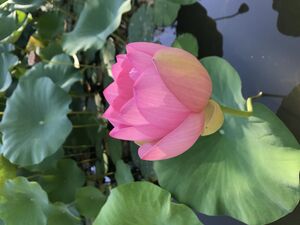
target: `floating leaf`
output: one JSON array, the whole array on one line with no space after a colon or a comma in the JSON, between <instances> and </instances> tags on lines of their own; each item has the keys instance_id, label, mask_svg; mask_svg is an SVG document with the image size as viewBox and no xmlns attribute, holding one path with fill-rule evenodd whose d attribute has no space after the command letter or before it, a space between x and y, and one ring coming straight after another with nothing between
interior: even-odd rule
<instances>
[{"instance_id":1,"label":"floating leaf","mask_svg":"<svg viewBox=\"0 0 300 225\"><path fill-rule=\"evenodd\" d=\"M202 137L184 154L176 158L155 163L155 169L160 185L170 191L178 201L185 203L203 213L211 215L228 215L252 225L259 225L269 223L291 212L296 206L299 200L300 147L294 137L284 125L272 112L262 105L254 104L254 115L248 118L226 115L224 125L220 131L207 137ZM211 57L201 60L211 76L213 83L213 99L223 105L244 110L245 101L241 94L241 83L237 73L225 60L215 57Z\"/></svg>"},{"instance_id":2,"label":"floating leaf","mask_svg":"<svg viewBox=\"0 0 300 225\"><path fill-rule=\"evenodd\" d=\"M11 84L12 80L9 70L18 63L18 58L14 55L10 53L2 52L4 53L0 53L0 92L4 92L10 85Z\"/></svg>"},{"instance_id":3,"label":"floating leaf","mask_svg":"<svg viewBox=\"0 0 300 225\"><path fill-rule=\"evenodd\" d=\"M112 1L102 0L87 0L78 20L76 25L73 31L69 33L64 35L63 40L63 48L68 54L72 55L76 53L81 50L85 51L89 49L93 49L97 50L102 48L107 38L112 32L116 30L120 23L122 14L129 11L131 8L131 0L116 0Z\"/></svg>"},{"instance_id":4,"label":"floating leaf","mask_svg":"<svg viewBox=\"0 0 300 225\"><path fill-rule=\"evenodd\" d=\"M172 46L174 47L183 49L189 52L195 56L197 57L198 55L198 44L197 40L192 34L186 33L177 37L177 38L173 44Z\"/></svg>"},{"instance_id":5,"label":"floating leaf","mask_svg":"<svg viewBox=\"0 0 300 225\"><path fill-rule=\"evenodd\" d=\"M6 225L43 225L47 224L47 217L46 213L49 202L48 201L47 193L35 182L28 182L24 177L18 177L12 180L9 180L5 183L3 188L0 192L2 198L0 204L0 217Z\"/></svg>"},{"instance_id":6,"label":"floating leaf","mask_svg":"<svg viewBox=\"0 0 300 225\"><path fill-rule=\"evenodd\" d=\"M8 99L3 118L0 127L3 134L3 155L13 163L23 166L37 164L47 157L55 153L63 143L73 127L67 117L71 100L67 93L57 86L47 77L37 79L25 79L20 82L10 98Z\"/></svg>"},{"instance_id":7,"label":"floating leaf","mask_svg":"<svg viewBox=\"0 0 300 225\"><path fill-rule=\"evenodd\" d=\"M83 185L85 181L85 177L83 171L77 166L75 161L68 159L62 159L57 164L57 168L50 170L46 172L40 177L39 182L43 188L48 192L49 198L53 201L60 201L68 203L74 200L75 196L76 190Z\"/></svg>"},{"instance_id":8,"label":"floating leaf","mask_svg":"<svg viewBox=\"0 0 300 225\"><path fill-rule=\"evenodd\" d=\"M54 204L49 206L48 213L48 218L47 225L80 225L82 224L80 220L80 218L76 217L72 214L68 208L68 206L62 203L57 202L57 203Z\"/></svg>"},{"instance_id":9,"label":"floating leaf","mask_svg":"<svg viewBox=\"0 0 300 225\"><path fill-rule=\"evenodd\" d=\"M277 112L278 117L280 118L291 131L294 134L300 144L300 125L299 127L300 121L300 85L299 83L291 92L288 96L284 98Z\"/></svg>"},{"instance_id":10,"label":"floating leaf","mask_svg":"<svg viewBox=\"0 0 300 225\"><path fill-rule=\"evenodd\" d=\"M128 41L130 42L145 41L151 41L153 40L154 28L155 28L154 21L154 13L153 8L144 4L131 16L128 29Z\"/></svg>"},{"instance_id":11,"label":"floating leaf","mask_svg":"<svg viewBox=\"0 0 300 225\"><path fill-rule=\"evenodd\" d=\"M134 182L134 179L132 175L131 170L128 164L124 163L124 161L122 160L118 160L116 164L116 169L115 178L118 184L118 185L122 184L131 183L129 182Z\"/></svg>"},{"instance_id":12,"label":"floating leaf","mask_svg":"<svg viewBox=\"0 0 300 225\"><path fill-rule=\"evenodd\" d=\"M27 25L31 20L32 18L30 14L28 15L21 11L17 10L15 11L14 11L9 14L6 13L8 12L0 12L0 28L1 26L0 35L0 42L5 43L13 43L17 41L21 35L21 34Z\"/></svg>"},{"instance_id":13,"label":"floating leaf","mask_svg":"<svg viewBox=\"0 0 300 225\"><path fill-rule=\"evenodd\" d=\"M101 210L93 225L130 225L134 224L151 225L155 224L178 225L201 225L201 223L191 209L184 205L178 204L172 202L170 193L151 183L147 182L134 182L136 183L125 184L113 189L106 203Z\"/></svg>"},{"instance_id":14,"label":"floating leaf","mask_svg":"<svg viewBox=\"0 0 300 225\"><path fill-rule=\"evenodd\" d=\"M96 217L99 213L106 200L106 198L102 193L101 191L94 187L90 186L87 186L80 189L76 192L76 196L75 203L81 215L85 216L86 218L95 219Z\"/></svg>"},{"instance_id":15,"label":"floating leaf","mask_svg":"<svg viewBox=\"0 0 300 225\"><path fill-rule=\"evenodd\" d=\"M50 11L43 14L38 18L37 23L37 30L40 37L44 39L50 39L54 38L57 34L62 33L64 29L64 16L59 12L54 11Z\"/></svg>"},{"instance_id":16,"label":"floating leaf","mask_svg":"<svg viewBox=\"0 0 300 225\"><path fill-rule=\"evenodd\" d=\"M180 4L179 4L164 0L155 0L154 7L154 19L155 25L160 26L168 26L172 24L175 20L177 16L180 6Z\"/></svg>"},{"instance_id":17,"label":"floating leaf","mask_svg":"<svg viewBox=\"0 0 300 225\"><path fill-rule=\"evenodd\" d=\"M2 188L6 180L11 179L15 177L16 177L17 169L17 167L16 166L12 164L6 159L1 155L0 156L0 189Z\"/></svg>"},{"instance_id":18,"label":"floating leaf","mask_svg":"<svg viewBox=\"0 0 300 225\"><path fill-rule=\"evenodd\" d=\"M8 0L9 3L13 4L13 8L16 9L26 11L33 11L39 8L45 1L46 0Z\"/></svg>"},{"instance_id":19,"label":"floating leaf","mask_svg":"<svg viewBox=\"0 0 300 225\"><path fill-rule=\"evenodd\" d=\"M24 77L24 79L28 79L44 77L48 77L56 84L66 91L69 91L72 85L76 82L80 80L82 76L81 76L80 72L73 67L73 64L68 55L62 54L52 58L51 61L47 64L40 63L36 65L29 70Z\"/></svg>"}]
</instances>

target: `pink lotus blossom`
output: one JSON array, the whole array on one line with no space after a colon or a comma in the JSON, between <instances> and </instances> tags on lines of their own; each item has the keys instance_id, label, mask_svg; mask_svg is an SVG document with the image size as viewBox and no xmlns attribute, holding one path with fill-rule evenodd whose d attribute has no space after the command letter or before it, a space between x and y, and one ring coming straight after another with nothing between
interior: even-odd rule
<instances>
[{"instance_id":1,"label":"pink lotus blossom","mask_svg":"<svg viewBox=\"0 0 300 225\"><path fill-rule=\"evenodd\" d=\"M204 130L204 110L209 100L212 90L212 84L208 73L198 60L191 54L183 50L175 48L167 47L157 44L141 42L128 44L126 48L128 54L122 54L117 56L117 63L113 65L112 70L114 82L107 87L104 91L104 96L110 105L103 117L108 119L114 127L110 134L114 138L134 141L141 145L138 151L140 158L146 160L161 160L171 158L179 155L188 150L196 141Z\"/></svg>"}]
</instances>

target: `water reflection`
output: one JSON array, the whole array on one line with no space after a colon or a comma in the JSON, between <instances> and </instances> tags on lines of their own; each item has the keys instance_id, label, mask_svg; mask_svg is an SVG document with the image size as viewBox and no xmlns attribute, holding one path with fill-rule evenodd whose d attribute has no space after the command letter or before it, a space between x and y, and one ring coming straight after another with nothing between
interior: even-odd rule
<instances>
[{"instance_id":1,"label":"water reflection","mask_svg":"<svg viewBox=\"0 0 300 225\"><path fill-rule=\"evenodd\" d=\"M278 19L277 24L278 30L282 33L286 35L295 36L300 36L300 1L298 0L273 0L273 9L277 11L278 13Z\"/></svg>"}]
</instances>

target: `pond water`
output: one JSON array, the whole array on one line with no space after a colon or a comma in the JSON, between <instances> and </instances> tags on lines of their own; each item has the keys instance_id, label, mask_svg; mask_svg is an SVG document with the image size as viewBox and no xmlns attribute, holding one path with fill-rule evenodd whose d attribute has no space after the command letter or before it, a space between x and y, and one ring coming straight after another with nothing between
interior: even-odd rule
<instances>
[{"instance_id":1,"label":"pond water","mask_svg":"<svg viewBox=\"0 0 300 225\"><path fill-rule=\"evenodd\" d=\"M282 96L286 96L300 81L300 0L243 0L201 0L199 3L191 6L184 6L179 13L177 26L166 29L159 37L160 41L164 44L170 45L175 37L174 35L176 28L178 33L183 33L187 32L192 33L197 37L199 46L199 56L203 57L211 55L217 55L222 56L230 62L237 70L241 77L243 85L243 93L245 97L256 95L260 91L274 96L264 97L259 100L276 112L282 100ZM200 215L201 219L205 225L235 225L244 224L227 217L211 217ZM300 225L300 209L295 213L274 224L289 225ZM298 107L300 107L300 98L298 102Z\"/></svg>"}]
</instances>

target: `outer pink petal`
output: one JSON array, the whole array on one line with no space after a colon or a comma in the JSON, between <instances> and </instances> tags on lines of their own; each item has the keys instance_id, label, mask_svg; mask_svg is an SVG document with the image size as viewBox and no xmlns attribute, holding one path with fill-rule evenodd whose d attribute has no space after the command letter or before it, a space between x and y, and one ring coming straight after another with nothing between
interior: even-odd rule
<instances>
[{"instance_id":1,"label":"outer pink petal","mask_svg":"<svg viewBox=\"0 0 300 225\"><path fill-rule=\"evenodd\" d=\"M162 137L167 134L168 131L161 129L155 127L151 125L144 125L142 126L137 126L133 127L125 126L116 127L110 132L110 136L119 139L125 140L129 140L141 142L152 142L158 140Z\"/></svg>"},{"instance_id":2,"label":"outer pink petal","mask_svg":"<svg viewBox=\"0 0 300 225\"><path fill-rule=\"evenodd\" d=\"M145 125L150 123L144 118L144 117L138 109L134 98L133 98L130 100L122 107L120 111L120 115L124 124L131 125L131 126L138 125Z\"/></svg>"},{"instance_id":3,"label":"outer pink petal","mask_svg":"<svg viewBox=\"0 0 300 225\"><path fill-rule=\"evenodd\" d=\"M117 111L111 106L109 106L107 110L106 110L102 116L104 118L108 119L111 124L113 124L114 127L119 126L123 123L123 122L120 115L118 111Z\"/></svg>"},{"instance_id":4,"label":"outer pink petal","mask_svg":"<svg viewBox=\"0 0 300 225\"><path fill-rule=\"evenodd\" d=\"M134 49L141 52L145 53L151 56L152 56L158 51L162 49L168 48L168 47L158 44L146 42L136 42L128 44L129 48L126 50L130 52L130 50Z\"/></svg>"},{"instance_id":5,"label":"outer pink petal","mask_svg":"<svg viewBox=\"0 0 300 225\"><path fill-rule=\"evenodd\" d=\"M119 94L118 88L116 83L114 82L110 84L103 92L105 98L109 104L113 104L111 103L116 99Z\"/></svg>"},{"instance_id":6,"label":"outer pink petal","mask_svg":"<svg viewBox=\"0 0 300 225\"><path fill-rule=\"evenodd\" d=\"M145 144L140 147L138 152L141 159L146 160L162 160L174 157L180 155L186 151L194 144L201 134L203 130L204 126L204 113L192 113L175 129L159 141L156 143L150 144L152 143Z\"/></svg>"},{"instance_id":7,"label":"outer pink petal","mask_svg":"<svg viewBox=\"0 0 300 225\"><path fill-rule=\"evenodd\" d=\"M195 112L199 112L203 110L207 104L212 92L212 83L207 71L201 64L196 57L189 53L183 50L175 48L168 48L158 51L154 56L154 61L161 78L172 93L186 106L191 110Z\"/></svg>"},{"instance_id":8,"label":"outer pink petal","mask_svg":"<svg viewBox=\"0 0 300 225\"><path fill-rule=\"evenodd\" d=\"M178 126L179 122L180 124L190 112L184 105L180 103L174 95L170 92L161 79L159 75L155 69L151 69L144 72L134 84L134 97L136 101L137 106L142 115L152 124L158 127L165 128L171 130Z\"/></svg>"},{"instance_id":9,"label":"outer pink petal","mask_svg":"<svg viewBox=\"0 0 300 225\"><path fill-rule=\"evenodd\" d=\"M122 71L127 72L129 72L132 67L130 63L125 54L121 54L116 56L118 62L112 65L112 70L113 78L116 80Z\"/></svg>"}]
</instances>

